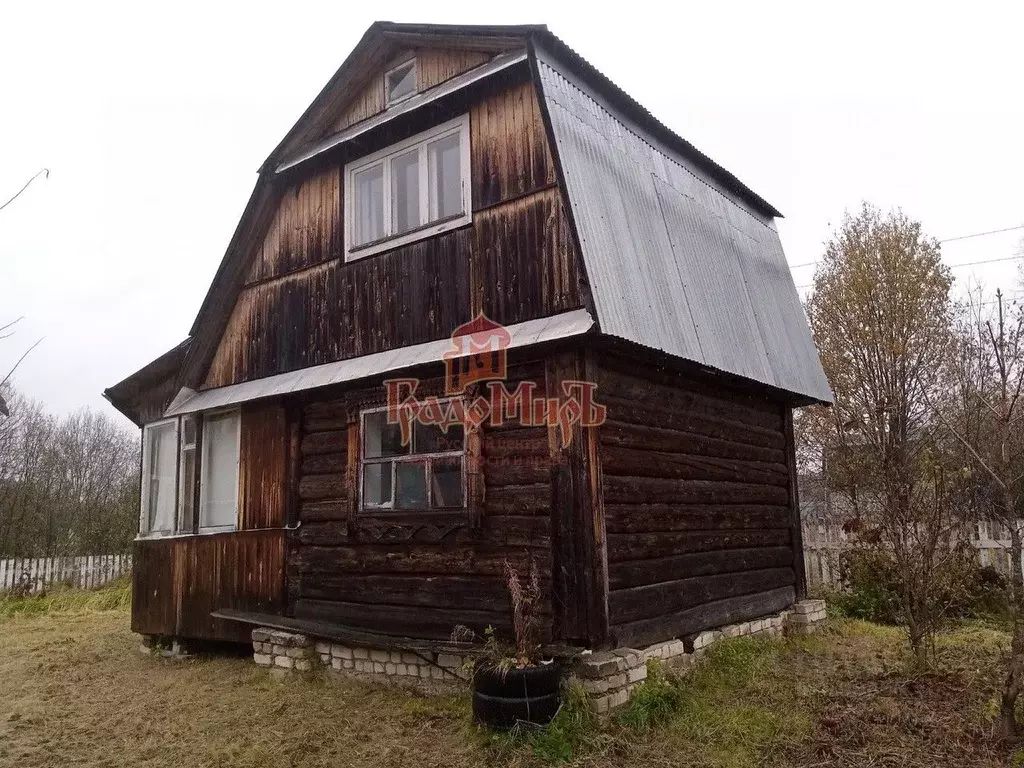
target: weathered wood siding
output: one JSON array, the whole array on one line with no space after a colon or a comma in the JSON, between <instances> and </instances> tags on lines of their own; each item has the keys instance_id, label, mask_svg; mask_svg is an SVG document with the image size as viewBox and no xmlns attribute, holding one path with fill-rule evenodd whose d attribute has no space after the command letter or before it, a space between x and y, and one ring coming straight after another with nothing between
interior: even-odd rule
<instances>
[{"instance_id":1,"label":"weathered wood siding","mask_svg":"<svg viewBox=\"0 0 1024 768\"><path fill-rule=\"evenodd\" d=\"M132 630L137 633L212 640L248 641L251 628L240 623L214 619L209 614L220 607L268 613L281 613L284 609L284 567L285 535L283 530L264 530L135 541L133 558Z\"/></svg>"},{"instance_id":2,"label":"weathered wood siding","mask_svg":"<svg viewBox=\"0 0 1024 768\"><path fill-rule=\"evenodd\" d=\"M544 428L507 427L484 430L476 447L470 447L470 472L476 457L482 462L484 487L475 499L472 489L466 510L438 513L365 513L358 511L358 411L385 403L383 385L377 384L368 388L309 399L302 409L299 527L291 542L288 569L290 613L296 617L323 620L382 633L430 639L447 639L457 623L482 631L489 624L503 632L510 628L508 593L502 571L506 559L524 574L535 557L546 593L550 593L551 563L550 509L551 493L548 433ZM526 377L543 382L543 364L512 365L510 380ZM440 379L426 380L421 391L440 393ZM545 605L543 635L550 636L551 604Z\"/></svg>"},{"instance_id":3,"label":"weathered wood siding","mask_svg":"<svg viewBox=\"0 0 1024 768\"><path fill-rule=\"evenodd\" d=\"M341 130L384 111L385 107L384 74L387 70L415 56L417 60L419 85L419 91L427 90L447 80L484 63L490 58L491 54L477 51L446 49L421 49L396 55L388 66L371 76L366 84L354 98L343 108L330 133Z\"/></svg>"},{"instance_id":4,"label":"weathered wood siding","mask_svg":"<svg viewBox=\"0 0 1024 768\"><path fill-rule=\"evenodd\" d=\"M644 372L642 367L608 359L599 370L599 399L608 406L608 421L599 429L609 580L608 606L612 634L619 645L639 646L770 613L793 603L795 577L790 478L791 446L787 446L783 404L670 374Z\"/></svg>"},{"instance_id":5,"label":"weathered wood siding","mask_svg":"<svg viewBox=\"0 0 1024 768\"><path fill-rule=\"evenodd\" d=\"M206 376L204 387L215 387L448 336L454 328L482 312L501 323L510 324L583 306L582 269L571 235L532 83L523 81L485 97L470 108L472 225L347 264L343 262L341 163L309 171L288 188L248 271L248 282L239 295ZM382 146L409 135L397 129L377 141Z\"/></svg>"},{"instance_id":6,"label":"weathered wood siding","mask_svg":"<svg viewBox=\"0 0 1024 768\"><path fill-rule=\"evenodd\" d=\"M278 528L283 526L287 502L287 470L289 462L289 430L285 408L277 401L247 405L242 409L239 463L239 502L240 506L239 527L245 529Z\"/></svg>"}]
</instances>

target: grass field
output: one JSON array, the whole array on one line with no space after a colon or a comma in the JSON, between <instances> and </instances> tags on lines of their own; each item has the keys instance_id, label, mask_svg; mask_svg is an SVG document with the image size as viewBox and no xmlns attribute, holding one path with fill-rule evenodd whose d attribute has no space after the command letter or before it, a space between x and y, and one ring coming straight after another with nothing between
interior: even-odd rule
<instances>
[{"instance_id":1,"label":"grass field","mask_svg":"<svg viewBox=\"0 0 1024 768\"><path fill-rule=\"evenodd\" d=\"M423 697L380 684L311 677L276 681L245 657L214 656L175 660L144 657L129 629L127 592L122 585L92 593L75 593L27 601L0 600L0 766L261 766L532 766L536 765L645 766L1006 766L1015 756L990 746L992 702L999 683L998 659L1007 639L1001 632L966 626L940 639L938 672L909 674L899 631L856 622L833 622L822 635L785 641L741 639L721 643L685 682L650 686L641 700L611 723L599 724L571 706L545 734L491 737L470 724L468 697Z\"/></svg>"}]
</instances>

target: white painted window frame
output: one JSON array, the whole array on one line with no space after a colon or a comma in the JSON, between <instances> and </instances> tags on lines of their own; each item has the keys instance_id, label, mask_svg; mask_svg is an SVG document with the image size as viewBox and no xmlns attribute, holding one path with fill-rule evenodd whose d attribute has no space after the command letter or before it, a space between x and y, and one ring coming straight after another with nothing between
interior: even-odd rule
<instances>
[{"instance_id":1,"label":"white painted window frame","mask_svg":"<svg viewBox=\"0 0 1024 768\"><path fill-rule=\"evenodd\" d=\"M177 535L179 468L180 423L177 417L170 417L143 425L142 448L142 454L140 506L140 512L138 532L139 538L159 538ZM150 473L152 466L152 457L149 445L149 435L152 430L168 424L174 424L175 466L175 475L173 483L175 497L174 506L174 522L170 531L149 531Z\"/></svg>"},{"instance_id":2,"label":"white painted window frame","mask_svg":"<svg viewBox=\"0 0 1024 768\"><path fill-rule=\"evenodd\" d=\"M418 63L415 57L405 60L384 72L384 83L383 81L386 109L401 103L415 95L419 92L419 78ZM414 79L414 86L411 92L394 99L390 98L389 87L389 81L392 74L410 65L411 63Z\"/></svg>"},{"instance_id":3,"label":"white painted window frame","mask_svg":"<svg viewBox=\"0 0 1024 768\"><path fill-rule=\"evenodd\" d=\"M411 453L403 455L366 459L365 454L365 424L366 416L388 410L388 406L360 409L359 418L359 454L358 489L359 511L363 513L379 513L420 514L460 512L468 509L468 485L467 472L468 436L464 429L462 449L457 450L429 453ZM456 458L460 458L462 482L462 506L456 507L394 508L394 501L397 485L397 464L402 462L413 463L428 459ZM367 505L364 500L364 469L366 465L390 462L392 466L391 489L391 503L383 505ZM432 499L432 461L427 461L425 474L428 496L428 504ZM443 405L452 402L455 398L440 401Z\"/></svg>"},{"instance_id":4,"label":"white painted window frame","mask_svg":"<svg viewBox=\"0 0 1024 768\"><path fill-rule=\"evenodd\" d=\"M345 164L345 220L344 224L345 242L345 262L353 261L396 248L472 223L472 209L470 195L470 119L467 113L454 119L367 156ZM421 216L429 217L429 189L427 144L455 133L459 134L462 214L427 223L399 235L390 234L392 226L391 162L396 156L404 154L415 147L419 149L419 191ZM354 180L355 175L376 165L382 165L384 237L359 246L354 244L355 205Z\"/></svg>"},{"instance_id":5,"label":"white painted window frame","mask_svg":"<svg viewBox=\"0 0 1024 768\"><path fill-rule=\"evenodd\" d=\"M200 451L199 494L199 507L196 511L197 519L197 529L199 534L219 533L239 530L238 520L240 508L239 488L240 466L241 411L237 408L228 408L202 413L202 435ZM208 419L221 417L233 414L236 418L235 439L236 452L235 469L235 498L234 521L231 525L213 526L202 526L203 509L206 498L206 474L209 463L209 452L211 443L207 426Z\"/></svg>"}]
</instances>

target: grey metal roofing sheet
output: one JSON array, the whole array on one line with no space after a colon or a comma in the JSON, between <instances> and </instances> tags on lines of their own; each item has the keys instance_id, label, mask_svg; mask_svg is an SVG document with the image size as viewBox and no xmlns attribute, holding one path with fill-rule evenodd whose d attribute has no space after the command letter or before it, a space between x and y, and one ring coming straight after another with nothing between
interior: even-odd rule
<instances>
[{"instance_id":1,"label":"grey metal roofing sheet","mask_svg":"<svg viewBox=\"0 0 1024 768\"><path fill-rule=\"evenodd\" d=\"M722 189L701 167L655 140L567 71L553 56L537 48L537 63L543 99L546 105L602 333L615 336L821 402L833 401L772 217L754 209L734 193Z\"/></svg>"},{"instance_id":2,"label":"grey metal roofing sheet","mask_svg":"<svg viewBox=\"0 0 1024 768\"><path fill-rule=\"evenodd\" d=\"M440 362L444 353L453 349L452 339L443 339L339 361L218 388L196 392L188 389L182 389L163 415L173 416L235 405L249 401L343 383L433 362ZM580 309L512 325L506 328L510 335L509 348L517 348L581 335L593 328L594 320L586 310Z\"/></svg>"}]
</instances>

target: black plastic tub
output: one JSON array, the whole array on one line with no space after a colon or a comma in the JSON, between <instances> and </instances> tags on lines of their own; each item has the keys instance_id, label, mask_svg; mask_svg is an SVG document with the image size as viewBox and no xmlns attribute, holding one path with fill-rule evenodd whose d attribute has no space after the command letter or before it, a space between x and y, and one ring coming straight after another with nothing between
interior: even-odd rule
<instances>
[{"instance_id":1,"label":"black plastic tub","mask_svg":"<svg viewBox=\"0 0 1024 768\"><path fill-rule=\"evenodd\" d=\"M480 666L475 672L473 680L473 713L477 721L493 729L506 730L521 722L542 725L548 724L557 712L561 703L561 691L562 667L557 662L549 664L505 671Z\"/></svg>"}]
</instances>

